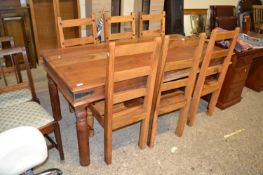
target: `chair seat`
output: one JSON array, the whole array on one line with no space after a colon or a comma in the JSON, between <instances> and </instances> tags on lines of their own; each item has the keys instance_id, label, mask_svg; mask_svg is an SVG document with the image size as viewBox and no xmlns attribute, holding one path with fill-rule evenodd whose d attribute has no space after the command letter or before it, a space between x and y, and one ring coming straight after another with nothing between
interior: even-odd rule
<instances>
[{"instance_id":1,"label":"chair seat","mask_svg":"<svg viewBox=\"0 0 263 175\"><path fill-rule=\"evenodd\" d=\"M4 108L10 106L16 105L22 103L27 102L32 100L32 95L30 90L28 89L20 89L22 90L18 90L10 92L0 94L0 108Z\"/></svg>"},{"instance_id":2,"label":"chair seat","mask_svg":"<svg viewBox=\"0 0 263 175\"><path fill-rule=\"evenodd\" d=\"M44 126L54 121L54 118L39 105L38 103L30 101L31 102L27 102L11 106L9 106L5 108L0 108L0 133L9 129L21 126L31 126L37 128L43 127Z\"/></svg>"},{"instance_id":3,"label":"chair seat","mask_svg":"<svg viewBox=\"0 0 263 175\"><path fill-rule=\"evenodd\" d=\"M139 98L139 99L132 100L124 103L115 104L113 108L113 111L112 128L115 129L125 125L128 123L132 123L132 122L141 120L143 114L144 116L145 112L145 111L143 107L143 99ZM101 101L94 104L89 107L94 115L95 115L101 125L104 126L105 103L105 102L106 101ZM130 120L126 119L129 118L130 118Z\"/></svg>"},{"instance_id":4,"label":"chair seat","mask_svg":"<svg viewBox=\"0 0 263 175\"><path fill-rule=\"evenodd\" d=\"M176 91L174 92L162 95L161 98L159 108L159 114L163 114L183 107L186 103L186 99L183 91Z\"/></svg>"}]
</instances>

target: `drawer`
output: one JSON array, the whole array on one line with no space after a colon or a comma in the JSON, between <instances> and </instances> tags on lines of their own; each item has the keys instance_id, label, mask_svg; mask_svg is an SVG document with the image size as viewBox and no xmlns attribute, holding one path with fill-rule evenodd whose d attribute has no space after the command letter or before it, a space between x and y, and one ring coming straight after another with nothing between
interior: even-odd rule
<instances>
[{"instance_id":1,"label":"drawer","mask_svg":"<svg viewBox=\"0 0 263 175\"><path fill-rule=\"evenodd\" d=\"M235 68L231 67L230 70L231 68L230 72L232 73L232 83L245 82L246 79L249 71L249 67L251 66L248 65L246 66Z\"/></svg>"}]
</instances>

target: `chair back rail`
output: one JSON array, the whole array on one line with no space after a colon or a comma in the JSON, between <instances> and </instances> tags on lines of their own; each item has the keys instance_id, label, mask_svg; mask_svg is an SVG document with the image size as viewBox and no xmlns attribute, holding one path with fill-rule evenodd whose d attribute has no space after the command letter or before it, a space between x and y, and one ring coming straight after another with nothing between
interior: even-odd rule
<instances>
[{"instance_id":1,"label":"chair back rail","mask_svg":"<svg viewBox=\"0 0 263 175\"><path fill-rule=\"evenodd\" d=\"M212 94L208 107L207 113L210 117L213 113L220 93L221 88L227 72L228 68L231 63L231 59L236 43L240 28L236 28L235 30L229 31L219 31L218 29L214 29L211 34L211 37L208 44L202 64L196 85L193 96L193 100L191 106L190 112L188 118L188 123L191 127L193 125L200 100L201 97L208 94ZM218 42L223 42L221 41L229 42L229 47L224 49L218 50L216 46Z\"/></svg>"},{"instance_id":2,"label":"chair back rail","mask_svg":"<svg viewBox=\"0 0 263 175\"><path fill-rule=\"evenodd\" d=\"M3 43L8 42L10 43L11 48L15 47L15 45L14 40L12 36L6 36L4 37L0 37L0 50L3 49Z\"/></svg>"},{"instance_id":3,"label":"chair back rail","mask_svg":"<svg viewBox=\"0 0 263 175\"><path fill-rule=\"evenodd\" d=\"M39 101L38 100L36 94L34 85L32 75L30 68L30 66L27 55L26 50L24 47L16 47L14 48L0 50L1 68L0 73L3 78L5 87L1 87L1 93L7 92L10 91L19 90L25 88L29 88L31 92L33 100ZM23 62L24 67L25 65L26 74L27 78L23 79L21 73L21 69L19 64L15 64L19 61L15 60L18 59L17 54L22 54ZM11 73L14 73L14 76L16 80L16 84L9 84L7 78L9 77L13 78ZM4 56L6 60L7 59L11 59L12 65L8 66L5 63Z\"/></svg>"},{"instance_id":4,"label":"chair back rail","mask_svg":"<svg viewBox=\"0 0 263 175\"><path fill-rule=\"evenodd\" d=\"M96 26L95 17L93 14L90 18L72 19L66 20L62 20L61 17L58 17L58 27L60 42L60 47L64 48L67 47L79 45L95 43L97 42L97 35ZM83 26L91 26L91 35L90 35L86 37L75 38L67 39L65 37L64 30L63 30L64 28L75 27L80 27Z\"/></svg>"},{"instance_id":5,"label":"chair back rail","mask_svg":"<svg viewBox=\"0 0 263 175\"><path fill-rule=\"evenodd\" d=\"M163 11L159 14L144 14L140 13L139 18L139 37L149 37L160 36L164 36L165 34L165 11ZM144 29L144 22L146 22L147 20L150 24L151 20L153 22L159 21L160 22L160 26L159 29L149 30L151 29L145 30Z\"/></svg>"},{"instance_id":6,"label":"chair back rail","mask_svg":"<svg viewBox=\"0 0 263 175\"><path fill-rule=\"evenodd\" d=\"M263 30L263 5L254 5L252 6L253 10L253 14L254 26L255 30L261 32L259 31Z\"/></svg>"},{"instance_id":7,"label":"chair back rail","mask_svg":"<svg viewBox=\"0 0 263 175\"><path fill-rule=\"evenodd\" d=\"M122 39L131 39L135 38L135 13L133 12L128 16L106 16L104 13L104 33L105 41L109 42L110 41ZM111 24L114 23L118 23L122 24L129 23L129 31L127 32L115 33L111 33ZM126 30L126 29L127 28L123 29Z\"/></svg>"},{"instance_id":8,"label":"chair back rail","mask_svg":"<svg viewBox=\"0 0 263 175\"><path fill-rule=\"evenodd\" d=\"M156 103L157 104L153 103L155 109L153 113L153 120L151 124L151 131L149 139L149 145L153 146L157 129L158 115L163 114L180 109L180 112L176 130L176 135L181 136L183 132L184 126L186 122L186 118L190 103L196 77L198 71L198 67L202 53L203 48L205 39L205 35L203 32L200 37L196 37L177 39L169 39L166 35L163 44L167 49L169 51L164 51L162 54L162 59L160 71L158 80L157 85L157 98ZM176 52L176 50L183 50L189 51L189 48L193 48L193 53L187 57L181 58L170 60L165 54L169 54L169 52ZM165 76L172 71L178 73L178 75L172 77L167 80Z\"/></svg>"}]
</instances>

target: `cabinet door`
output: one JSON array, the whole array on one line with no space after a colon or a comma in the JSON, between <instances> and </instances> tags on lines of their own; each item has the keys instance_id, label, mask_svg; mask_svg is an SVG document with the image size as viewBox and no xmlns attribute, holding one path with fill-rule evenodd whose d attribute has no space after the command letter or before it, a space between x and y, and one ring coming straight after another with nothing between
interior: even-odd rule
<instances>
[{"instance_id":1,"label":"cabinet door","mask_svg":"<svg viewBox=\"0 0 263 175\"><path fill-rule=\"evenodd\" d=\"M182 0L165 0L164 3L164 10L166 13L166 27L165 25L166 30L166 34L180 34L184 35L184 1Z\"/></svg>"}]
</instances>

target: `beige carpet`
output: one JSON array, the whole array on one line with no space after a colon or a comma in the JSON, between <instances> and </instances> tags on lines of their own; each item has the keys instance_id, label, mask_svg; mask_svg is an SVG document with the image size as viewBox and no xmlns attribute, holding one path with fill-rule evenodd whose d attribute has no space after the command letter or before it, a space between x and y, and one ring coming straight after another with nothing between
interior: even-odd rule
<instances>
[{"instance_id":1,"label":"beige carpet","mask_svg":"<svg viewBox=\"0 0 263 175\"><path fill-rule=\"evenodd\" d=\"M160 118L156 140L154 147L140 150L137 145L139 130L139 125L130 126L113 133L113 160L112 165L105 165L103 157L103 129L95 122L95 136L90 139L91 164L87 167L81 167L79 164L77 143L74 114L69 113L68 107L63 97L60 98L61 102L63 119L60 123L64 150L65 154L65 161L60 161L58 153L55 149L49 151L49 157L45 163L37 168L35 172L54 167L61 169L66 175L103 174L107 175L112 174L132 174L141 175L139 174L153 175L167 174L180 175L263 175L263 92L258 93L249 89L245 88L242 95L243 99L240 103L223 111L218 108L212 118L207 117L204 111L206 107L206 103L203 100L194 127L186 127L183 137L179 138L174 134L178 113L171 113ZM36 87L42 106L51 113L51 109L45 74L41 66L33 74L36 83Z\"/></svg>"}]
</instances>

